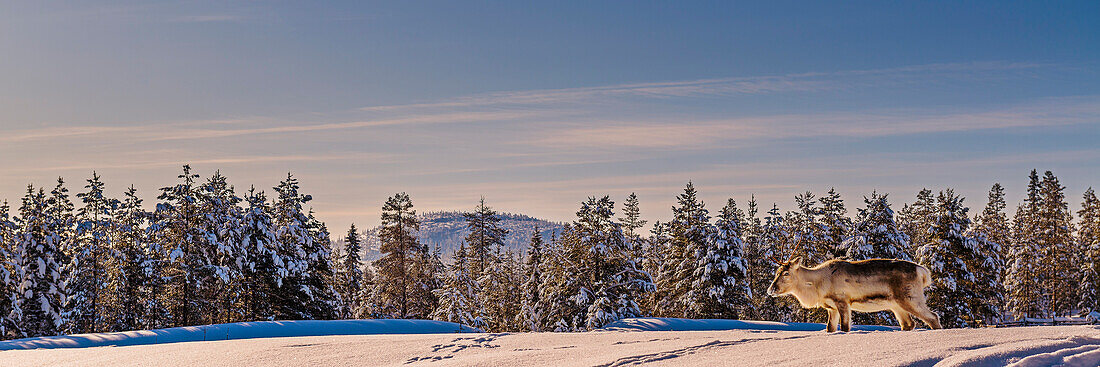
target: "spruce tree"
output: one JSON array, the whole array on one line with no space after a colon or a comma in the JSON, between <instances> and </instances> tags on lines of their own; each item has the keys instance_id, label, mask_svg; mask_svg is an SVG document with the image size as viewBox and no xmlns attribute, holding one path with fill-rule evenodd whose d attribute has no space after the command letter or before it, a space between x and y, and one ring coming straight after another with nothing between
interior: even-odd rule
<instances>
[{"instance_id":1,"label":"spruce tree","mask_svg":"<svg viewBox=\"0 0 1100 367\"><path fill-rule=\"evenodd\" d=\"M619 319L640 316L635 296L652 286L630 257L621 228L613 219L614 204L608 196L600 198L591 197L583 203L572 228L576 231L579 247L574 262L580 265L578 273L581 277L582 286L575 298L578 304L585 309L584 328L592 330Z\"/></svg>"},{"instance_id":2,"label":"spruce tree","mask_svg":"<svg viewBox=\"0 0 1100 367\"><path fill-rule=\"evenodd\" d=\"M360 235L358 230L354 222L347 233L344 243L343 257L340 261L341 269L340 293L346 304L345 308L349 314L345 317L351 317L351 311L359 308L360 300L358 299L361 289L363 278L361 255L362 249Z\"/></svg>"},{"instance_id":3,"label":"spruce tree","mask_svg":"<svg viewBox=\"0 0 1100 367\"><path fill-rule=\"evenodd\" d=\"M1100 311L1100 202L1091 186L1085 193L1082 204L1082 208L1078 213L1080 220L1078 235L1078 245L1080 249L1080 284L1078 288L1080 299L1077 307L1083 310Z\"/></svg>"},{"instance_id":4,"label":"spruce tree","mask_svg":"<svg viewBox=\"0 0 1100 367\"><path fill-rule=\"evenodd\" d=\"M476 284L470 276L468 271L469 267L467 263L469 259L464 242L454 257L454 263L444 286L434 291L439 301L438 307L431 313L430 317L435 320L459 323L484 330L489 329L479 311L483 308L478 302Z\"/></svg>"},{"instance_id":5,"label":"spruce tree","mask_svg":"<svg viewBox=\"0 0 1100 367\"><path fill-rule=\"evenodd\" d=\"M1005 282L1008 308L1016 317L1040 317L1046 308L1045 303L1046 299L1043 295L1043 285L1040 279L1042 255L1040 250L1036 228L1041 203L1040 182L1036 171L1032 170L1029 179L1026 200L1017 208L1013 222L1012 245L1009 252L1009 264L1007 268Z\"/></svg>"},{"instance_id":6,"label":"spruce tree","mask_svg":"<svg viewBox=\"0 0 1100 367\"><path fill-rule=\"evenodd\" d=\"M1037 240L1042 256L1040 276L1045 283L1049 310L1052 316L1066 315L1077 306L1076 277L1079 270L1076 261L1076 243L1073 238L1073 226L1071 222L1071 215L1065 199L1064 188L1050 170L1046 171L1040 185L1041 204L1039 205L1037 225L1034 229L1037 233Z\"/></svg>"},{"instance_id":7,"label":"spruce tree","mask_svg":"<svg viewBox=\"0 0 1100 367\"><path fill-rule=\"evenodd\" d=\"M279 247L272 216L273 209L263 192L251 186L244 199L247 203L241 224L241 247L243 251L244 263L242 267L245 292L243 306L245 318L251 320L272 320L276 318L275 306L279 299L279 292L284 282L291 274L296 264L287 262L283 258L284 253Z\"/></svg>"},{"instance_id":8,"label":"spruce tree","mask_svg":"<svg viewBox=\"0 0 1100 367\"><path fill-rule=\"evenodd\" d=\"M9 318L12 310L13 292L13 279L11 269L13 262L12 252L15 247L17 225L12 219L10 213L10 204L5 200L0 202L0 339L5 339L9 334L8 332L11 328L12 322Z\"/></svg>"},{"instance_id":9,"label":"spruce tree","mask_svg":"<svg viewBox=\"0 0 1100 367\"><path fill-rule=\"evenodd\" d=\"M519 316L521 324L529 331L535 332L542 331L544 310L541 300L541 289L543 285L543 252L544 244L543 237L537 225L528 244L527 256L524 268L524 281L522 287L522 311Z\"/></svg>"},{"instance_id":10,"label":"spruce tree","mask_svg":"<svg viewBox=\"0 0 1100 367\"><path fill-rule=\"evenodd\" d=\"M793 251L789 238L790 232L777 206L773 203L773 208L769 210L759 230L755 245L750 256L751 261L756 269L753 280L754 306L762 320L788 322L793 320L795 308L788 298L779 299L769 296L766 292L775 273L776 263L780 259L788 259ZM755 213L755 205L750 205L750 215Z\"/></svg>"},{"instance_id":11,"label":"spruce tree","mask_svg":"<svg viewBox=\"0 0 1100 367\"><path fill-rule=\"evenodd\" d=\"M331 237L326 225L315 216L311 208L307 215L307 228L312 240L303 247L306 254L307 268L303 278L303 284L311 301L308 305L306 319L319 320L332 319L337 316L336 312L339 307L337 294L333 286L334 270L331 253L332 249ZM427 306L428 313L434 306L434 302ZM429 264L427 260L422 264ZM429 287L435 287L434 283ZM434 273L435 269L429 271Z\"/></svg>"},{"instance_id":12,"label":"spruce tree","mask_svg":"<svg viewBox=\"0 0 1100 367\"><path fill-rule=\"evenodd\" d=\"M797 239L798 244L797 248L792 247L788 257L802 256L809 264L816 264L833 257L833 250L826 230L830 228L824 220L822 208L818 206L818 202L813 194L808 191L795 196L797 210L787 212L783 221L788 229L791 237Z\"/></svg>"},{"instance_id":13,"label":"spruce tree","mask_svg":"<svg viewBox=\"0 0 1100 367\"><path fill-rule=\"evenodd\" d=\"M878 258L911 260L906 250L910 247L908 236L898 228L894 218L894 212L890 207L886 194L880 194L873 192L870 197L864 197L865 208L859 209L857 218L854 224L854 233L848 238L843 246L846 250L846 257L852 260L860 260Z\"/></svg>"},{"instance_id":14,"label":"spruce tree","mask_svg":"<svg viewBox=\"0 0 1100 367\"><path fill-rule=\"evenodd\" d=\"M985 297L973 297L976 303L973 307L979 309L985 309L989 314L993 314L988 321L995 321L1000 318L1006 298L1005 280L1007 275L1007 267L1010 262L1008 258L1011 241L1011 231L1005 210L1007 206L1004 197L1004 189L999 183L995 183L989 191L987 205L976 218L974 228L970 236L976 240L981 253L990 261L971 265L980 270L976 273L979 283L987 286Z\"/></svg>"},{"instance_id":15,"label":"spruce tree","mask_svg":"<svg viewBox=\"0 0 1100 367\"><path fill-rule=\"evenodd\" d=\"M109 283L113 285L112 292L117 303L114 312L112 330L120 331L159 327L150 313L155 307L155 291L159 290L154 284L159 274L156 253L151 244L145 231L150 214L142 208L142 199L138 197L136 189L131 185L125 193L123 199L118 204L118 209L113 212L114 234L113 264L118 268L112 272L114 279Z\"/></svg>"},{"instance_id":16,"label":"spruce tree","mask_svg":"<svg viewBox=\"0 0 1100 367\"><path fill-rule=\"evenodd\" d=\"M581 288L581 275L573 259L577 258L579 250L578 238L572 224L566 224L562 229L559 236L552 236L542 261L543 287L540 294L540 302L544 307L544 324L540 325L540 329L558 332L578 331L584 329L583 310L577 297Z\"/></svg>"},{"instance_id":17,"label":"spruce tree","mask_svg":"<svg viewBox=\"0 0 1100 367\"><path fill-rule=\"evenodd\" d=\"M677 317L691 317L689 307L693 301L689 297L695 274L700 261L699 257L706 253L712 239L713 228L710 223L709 213L704 204L699 198L693 185L690 181L686 186L683 193L677 196L677 205L673 207L673 219L668 223L669 233L669 244L657 286L662 301L659 305L666 315Z\"/></svg>"},{"instance_id":18,"label":"spruce tree","mask_svg":"<svg viewBox=\"0 0 1100 367\"><path fill-rule=\"evenodd\" d=\"M244 257L244 250L241 245L243 214L239 205L241 200L235 193L234 189L220 171L216 171L198 190L201 201L200 210L203 214L202 231L205 235L202 262L208 270L203 273L204 277L200 283L200 295L203 311L205 323L223 323L246 318L235 305L240 304L245 296L242 280Z\"/></svg>"},{"instance_id":19,"label":"spruce tree","mask_svg":"<svg viewBox=\"0 0 1100 367\"><path fill-rule=\"evenodd\" d=\"M688 311L693 317L710 318L736 319L750 313L745 309L752 307L750 300L752 293L748 281L748 264L744 257L744 246L741 239L741 226L743 214L736 206L732 197L722 209L717 219L716 230L713 234L714 239L708 242L708 246L696 254L698 263L692 278L692 284L688 296L690 304Z\"/></svg>"},{"instance_id":20,"label":"spruce tree","mask_svg":"<svg viewBox=\"0 0 1100 367\"><path fill-rule=\"evenodd\" d=\"M62 312L62 302L64 298L61 260L63 256L58 245L63 241L57 230L58 219L52 216L51 203L42 189L35 190L33 186L28 186L27 192L23 199L17 223L17 237L12 253L12 276L14 287L11 309L8 319L12 323L9 333L16 337L29 337L55 335L59 333L64 323Z\"/></svg>"},{"instance_id":21,"label":"spruce tree","mask_svg":"<svg viewBox=\"0 0 1100 367\"><path fill-rule=\"evenodd\" d=\"M661 284L663 274L662 270L664 266L665 258L669 244L668 227L667 223L656 221L650 231L650 235L644 242L644 248L640 266L642 270L650 277L650 281L655 284ZM644 314L659 316L665 316L665 310L660 307L662 293L656 288L643 293L640 304Z\"/></svg>"},{"instance_id":22,"label":"spruce tree","mask_svg":"<svg viewBox=\"0 0 1100 367\"><path fill-rule=\"evenodd\" d=\"M112 213L119 207L119 201L104 196L104 184L94 171L91 179L87 179L86 191L76 195L84 204L77 212L75 238L71 247L64 273L68 275L65 286L67 293L64 316L67 322L64 332L69 334L98 332L107 330L111 325L107 315L111 309L108 288L109 270L116 266L109 260L110 251L114 248L112 234L113 228Z\"/></svg>"},{"instance_id":23,"label":"spruce tree","mask_svg":"<svg viewBox=\"0 0 1100 367\"><path fill-rule=\"evenodd\" d=\"M974 308L973 297L988 297L985 285L980 284L971 266L982 263L987 260L975 240L967 235L971 223L967 213L969 209L962 204L964 199L954 193L950 188L938 193L929 233L929 240L918 248L918 262L932 272L932 284L928 290L928 305L940 315L940 319L945 327L957 327L972 326L984 316L989 316L988 312Z\"/></svg>"},{"instance_id":24,"label":"spruce tree","mask_svg":"<svg viewBox=\"0 0 1100 367\"><path fill-rule=\"evenodd\" d=\"M274 255L277 259L276 264L286 272L281 275L281 283L275 293L274 301L275 317L279 319L309 319L316 301L307 278L310 264L310 257L318 255L306 251L316 246L317 235L312 232L310 220L304 207L313 197L300 193L299 181L288 172L287 178L279 183L274 189L277 195L272 206L273 212L272 217L275 235Z\"/></svg>"},{"instance_id":25,"label":"spruce tree","mask_svg":"<svg viewBox=\"0 0 1100 367\"><path fill-rule=\"evenodd\" d=\"M844 255L844 242L848 237L853 225L851 219L846 216L847 212L842 198L835 188L831 188L827 193L819 199L821 206L819 223L821 223L822 231L820 241L814 241L817 245L815 250L811 251L811 255L817 258L812 258L811 265L836 257Z\"/></svg>"},{"instance_id":26,"label":"spruce tree","mask_svg":"<svg viewBox=\"0 0 1100 367\"><path fill-rule=\"evenodd\" d=\"M915 258L916 247L928 242L931 222L935 208L935 197L932 191L926 188L920 190L917 195L914 203L904 205L902 209L899 213L898 220L899 229L909 237L910 241L910 248L905 250L911 258Z\"/></svg>"}]
</instances>

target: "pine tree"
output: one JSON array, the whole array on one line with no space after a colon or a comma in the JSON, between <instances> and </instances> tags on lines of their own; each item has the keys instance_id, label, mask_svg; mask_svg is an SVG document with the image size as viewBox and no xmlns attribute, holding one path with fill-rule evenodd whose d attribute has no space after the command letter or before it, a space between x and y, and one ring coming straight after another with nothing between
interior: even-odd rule
<instances>
[{"instance_id":1,"label":"pine tree","mask_svg":"<svg viewBox=\"0 0 1100 367\"><path fill-rule=\"evenodd\" d=\"M693 283L688 295L690 303L688 311L694 317L736 319L749 313L744 309L751 307L750 299L752 295L747 278L748 264L744 257L744 246L741 239L741 225L743 214L736 206L732 197L722 209L718 217L714 239L708 242L708 247L696 254L699 261L692 278Z\"/></svg>"},{"instance_id":2,"label":"pine tree","mask_svg":"<svg viewBox=\"0 0 1100 367\"><path fill-rule=\"evenodd\" d=\"M1073 229L1070 213L1065 199L1064 188L1051 171L1046 171L1040 185L1041 204L1039 205L1037 225L1034 229L1037 233L1037 241L1043 257L1040 275L1044 282L1049 303L1049 311L1052 316L1066 315L1076 307L1077 300L1075 281L1080 267L1075 263L1076 245L1072 235Z\"/></svg>"},{"instance_id":3,"label":"pine tree","mask_svg":"<svg viewBox=\"0 0 1100 367\"><path fill-rule=\"evenodd\" d=\"M420 228L411 200L407 194L399 193L389 198L382 208L382 226L379 236L381 242L380 251L384 255L373 263L378 270L375 298L380 311L387 318L411 318L427 316L431 311L425 312L416 308L416 298L421 296L419 287L423 279L423 275L418 273L418 265L427 249L417 239L413 233Z\"/></svg>"},{"instance_id":4,"label":"pine tree","mask_svg":"<svg viewBox=\"0 0 1100 367\"><path fill-rule=\"evenodd\" d=\"M1090 310L1095 311L1100 310L1100 202L1091 186L1085 193L1082 204L1082 208L1078 213L1080 220L1078 235L1078 244L1081 254L1080 269L1080 284L1078 288L1080 297L1079 308L1083 310Z\"/></svg>"},{"instance_id":5,"label":"pine tree","mask_svg":"<svg viewBox=\"0 0 1100 367\"><path fill-rule=\"evenodd\" d=\"M494 262L499 261L495 254L503 247L505 235L509 232L500 226L501 219L496 212L486 205L483 196L474 211L464 214L468 233L464 240L468 249L470 276L476 280L480 279L488 267L492 266Z\"/></svg>"},{"instance_id":6,"label":"pine tree","mask_svg":"<svg viewBox=\"0 0 1100 367\"><path fill-rule=\"evenodd\" d=\"M1009 255L1009 265L1007 270L1005 283L1009 310L1018 317L1037 317L1042 316L1046 299L1043 295L1043 286L1040 281L1041 253L1035 230L1039 214L1039 208L1041 204L1040 181L1036 171L1032 170L1030 174L1026 200L1017 208L1013 222L1013 237Z\"/></svg>"},{"instance_id":7,"label":"pine tree","mask_svg":"<svg viewBox=\"0 0 1100 367\"><path fill-rule=\"evenodd\" d=\"M201 322L202 301L199 294L200 287L209 269L203 253L208 247L206 241L208 237L202 232L204 219L200 204L200 198L195 183L199 176L192 173L190 165L184 165L182 173L178 176L179 182L175 185L161 188L153 225L149 228L160 249L165 252L165 263L161 270L164 281L163 289L158 294L167 310L170 325L177 326L195 325Z\"/></svg>"},{"instance_id":8,"label":"pine tree","mask_svg":"<svg viewBox=\"0 0 1100 367\"><path fill-rule=\"evenodd\" d=\"M917 247L928 242L932 216L935 209L935 197L930 189L921 189L916 196L916 201L912 204L906 204L899 213L898 220L899 229L909 237L911 247L905 250L911 258L915 258L915 252Z\"/></svg>"},{"instance_id":9,"label":"pine tree","mask_svg":"<svg viewBox=\"0 0 1100 367\"><path fill-rule=\"evenodd\" d=\"M890 207L887 198L888 194L880 194L873 192L870 197L864 197L865 208L859 209L858 215L854 225L854 232L842 247L846 248L846 257L852 260L860 260L876 258L911 260L906 250L911 247L909 243L909 237L899 229L894 219L894 212Z\"/></svg>"},{"instance_id":10,"label":"pine tree","mask_svg":"<svg viewBox=\"0 0 1100 367\"><path fill-rule=\"evenodd\" d=\"M640 230L646 225L646 220L641 219L641 216L638 199L635 193L631 193L624 203L623 212L623 216L618 220L623 229L629 247L634 258L638 259L642 258L643 246Z\"/></svg>"},{"instance_id":11,"label":"pine tree","mask_svg":"<svg viewBox=\"0 0 1100 367\"><path fill-rule=\"evenodd\" d=\"M17 223L17 237L12 253L12 275L14 287L11 310L8 318L12 324L9 333L17 337L26 337L55 335L59 333L64 322L61 308L64 297L60 261L63 257L59 245L62 240L57 227L58 219L52 215L61 212L51 208L53 200L48 199L43 189L35 190L33 186L28 186L27 192L23 199Z\"/></svg>"},{"instance_id":12,"label":"pine tree","mask_svg":"<svg viewBox=\"0 0 1100 367\"><path fill-rule=\"evenodd\" d=\"M505 236L509 232L500 226L501 219L496 211L486 205L484 198L481 198L475 210L464 215L468 232L464 243L468 259L464 262L468 268L469 277L473 280L476 293L477 305L481 308L472 312L481 317L490 331L504 331L514 322L517 312L510 312L511 303L517 300L514 296L516 291L511 287L502 252Z\"/></svg>"},{"instance_id":13,"label":"pine tree","mask_svg":"<svg viewBox=\"0 0 1100 367\"><path fill-rule=\"evenodd\" d=\"M706 253L712 239L713 228L710 223L709 213L704 204L699 200L694 185L690 181L686 186L683 193L677 196L678 203L673 208L673 219L668 223L669 233L669 243L657 285L659 296L663 301L658 303L665 315L676 317L691 317L689 306L693 303L689 297L695 273L700 261L699 257Z\"/></svg>"},{"instance_id":14,"label":"pine tree","mask_svg":"<svg viewBox=\"0 0 1100 367\"><path fill-rule=\"evenodd\" d=\"M541 301L541 289L543 285L543 253L544 241L537 224L528 245L527 257L524 269L524 281L522 287L522 311L519 316L521 324L529 331L535 332L543 331L544 319L544 307Z\"/></svg>"},{"instance_id":15,"label":"pine tree","mask_svg":"<svg viewBox=\"0 0 1100 367\"><path fill-rule=\"evenodd\" d=\"M108 272L114 265L109 260L110 251L113 247L111 234L114 226L111 215L119 206L118 200L106 198L104 194L104 184L94 171L92 178L87 180L86 192L76 194L84 204L77 212L75 238L63 273L68 275L65 282L65 288L67 293L64 316L67 322L64 332L69 334L105 331L110 327L108 317L110 299L107 288Z\"/></svg>"}]
</instances>

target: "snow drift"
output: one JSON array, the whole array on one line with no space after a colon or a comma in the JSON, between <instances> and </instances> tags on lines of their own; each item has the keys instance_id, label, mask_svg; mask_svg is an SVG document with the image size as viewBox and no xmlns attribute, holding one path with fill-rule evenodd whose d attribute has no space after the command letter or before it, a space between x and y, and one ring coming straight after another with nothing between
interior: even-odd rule
<instances>
[{"instance_id":1,"label":"snow drift","mask_svg":"<svg viewBox=\"0 0 1100 367\"><path fill-rule=\"evenodd\" d=\"M383 319L384 320L316 320L247 322L133 331L28 338L0 342L0 350L69 348L143 345L186 342L284 337L349 335L413 334L468 333L482 331L465 325L443 321Z\"/></svg>"},{"instance_id":2,"label":"snow drift","mask_svg":"<svg viewBox=\"0 0 1100 367\"><path fill-rule=\"evenodd\" d=\"M627 318L605 325L604 330L619 331L711 331L734 330L762 330L785 331L818 331L825 330L825 325L818 323L789 323L766 321L716 319L690 319L668 318ZM888 331L899 330L899 327L867 325L852 325L852 331Z\"/></svg>"}]
</instances>

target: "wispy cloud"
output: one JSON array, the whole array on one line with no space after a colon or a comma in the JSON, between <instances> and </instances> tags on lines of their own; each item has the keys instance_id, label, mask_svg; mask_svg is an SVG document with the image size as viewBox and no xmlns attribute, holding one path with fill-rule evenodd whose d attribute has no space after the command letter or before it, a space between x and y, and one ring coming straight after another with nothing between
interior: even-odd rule
<instances>
[{"instance_id":1,"label":"wispy cloud","mask_svg":"<svg viewBox=\"0 0 1100 367\"><path fill-rule=\"evenodd\" d=\"M133 152L132 157L145 157L153 155L158 157L133 159L129 156L121 157L119 161L114 162L106 161L67 165L34 166L16 170L28 172L59 172L77 170L116 169L147 169L179 166L183 164L220 166L294 162L317 162L351 160L379 162L393 159L390 154L360 152L306 155L262 155L234 156L215 158L194 156L190 157L179 152L167 151L156 151L152 152Z\"/></svg>"},{"instance_id":2,"label":"wispy cloud","mask_svg":"<svg viewBox=\"0 0 1100 367\"><path fill-rule=\"evenodd\" d=\"M363 107L359 110L376 112L387 111L429 109L462 108L497 105L533 105L553 103L603 101L609 98L640 97L661 98L715 95L762 94L790 92L810 92L834 90L850 86L853 82L851 78L876 78L879 83L899 82L915 78L926 78L932 75L972 78L989 74L1041 68L1050 65L1024 63L983 62L979 63L954 63L921 65L893 68L803 73L772 76L736 77L648 83L639 83L592 87L501 92L456 98L436 102Z\"/></svg>"},{"instance_id":3,"label":"wispy cloud","mask_svg":"<svg viewBox=\"0 0 1100 367\"><path fill-rule=\"evenodd\" d=\"M918 109L782 115L695 121L603 121L584 126L543 133L522 143L559 148L566 147L614 147L659 148L683 147L695 149L712 147L715 143L755 139L778 139L802 137L867 137L980 130L1094 123L1100 124L1100 96L1058 98L988 110L945 113L937 109Z\"/></svg>"},{"instance_id":4,"label":"wispy cloud","mask_svg":"<svg viewBox=\"0 0 1100 367\"><path fill-rule=\"evenodd\" d=\"M208 14L206 15L193 15L176 17L173 20L177 22L188 23L201 23L224 22L235 22L244 20L244 17L238 15L222 14Z\"/></svg>"}]
</instances>

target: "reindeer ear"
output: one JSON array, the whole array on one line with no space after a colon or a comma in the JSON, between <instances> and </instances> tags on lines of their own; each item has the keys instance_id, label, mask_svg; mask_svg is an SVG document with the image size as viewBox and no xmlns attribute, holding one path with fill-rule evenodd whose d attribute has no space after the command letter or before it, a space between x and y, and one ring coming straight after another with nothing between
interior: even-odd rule
<instances>
[{"instance_id":1,"label":"reindeer ear","mask_svg":"<svg viewBox=\"0 0 1100 367\"><path fill-rule=\"evenodd\" d=\"M802 263L802 258L803 257L799 256L792 259L791 262L792 265L801 265Z\"/></svg>"}]
</instances>

